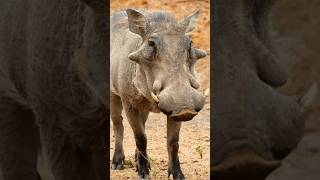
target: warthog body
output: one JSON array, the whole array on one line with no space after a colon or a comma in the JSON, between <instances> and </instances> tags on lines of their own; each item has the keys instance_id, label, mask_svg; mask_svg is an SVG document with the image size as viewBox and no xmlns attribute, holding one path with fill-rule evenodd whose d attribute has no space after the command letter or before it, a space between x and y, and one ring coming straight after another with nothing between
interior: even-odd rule
<instances>
[{"instance_id":1,"label":"warthog body","mask_svg":"<svg viewBox=\"0 0 320 180\"><path fill-rule=\"evenodd\" d=\"M308 104L316 92L316 86L312 86L308 94L299 98L288 97L278 92L275 87L284 85L288 78L286 72L279 63L275 47L270 36L270 27L269 14L275 1L253 0L214 0L214 27L213 31L214 53L212 70L213 80L213 100L214 104L213 115L214 119L211 130L212 144L213 151L211 157L212 168L211 175L213 179L220 180L236 179L257 180L265 179L272 171L281 165L281 160L292 151L300 140L303 133L304 123L303 106Z\"/></svg>"},{"instance_id":2,"label":"warthog body","mask_svg":"<svg viewBox=\"0 0 320 180\"><path fill-rule=\"evenodd\" d=\"M109 18L106 14L107 2L95 0L90 1L70 0L53 1L49 0L0 0L0 130L0 168L4 180L36 180L41 178L36 168L37 156L41 145L45 151L55 179L60 180L85 180L106 179L105 149L106 125L108 117L108 83L107 79L108 27L107 23Z\"/></svg>"},{"instance_id":3,"label":"warthog body","mask_svg":"<svg viewBox=\"0 0 320 180\"><path fill-rule=\"evenodd\" d=\"M162 111L168 116L167 123L167 137L169 160L168 172L173 174L174 179L185 179L181 170L178 155L178 144L181 121L191 120L203 106L204 102L204 96L196 90L199 86L194 75L194 65L197 59L204 57L205 53L201 49L196 49L191 46L191 39L185 34L194 28L196 19L198 12L194 13L178 23L170 14L163 12L153 12L151 13L129 9L125 12L117 12L111 18L111 80L110 88L111 92L110 99L111 116L114 125L115 139L115 151L112 162L112 169L121 169L123 165L124 155L122 143L123 137L123 129L121 113L123 108L134 133L137 147L136 154L138 177L143 178L148 178L149 174L147 155L146 153L147 139L145 133L145 124L149 111L156 112Z\"/></svg>"}]
</instances>

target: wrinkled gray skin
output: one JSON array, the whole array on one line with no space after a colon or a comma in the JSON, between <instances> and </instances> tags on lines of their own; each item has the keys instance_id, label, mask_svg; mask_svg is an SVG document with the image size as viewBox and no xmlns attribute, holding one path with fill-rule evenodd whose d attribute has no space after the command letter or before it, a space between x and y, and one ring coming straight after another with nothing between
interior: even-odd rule
<instances>
[{"instance_id":1,"label":"wrinkled gray skin","mask_svg":"<svg viewBox=\"0 0 320 180\"><path fill-rule=\"evenodd\" d=\"M116 12L111 18L111 54L110 111L112 120L114 125L115 141L115 151L112 162L112 169L123 169L124 154L122 142L123 140L123 126L121 113L123 109L133 130L136 143L136 155L138 178L149 179L149 171L146 151L147 145L147 140L145 132L145 124L149 112L164 112L167 116L167 145L169 157L169 162L168 173L173 175L174 179L185 179L181 170L178 156L179 140L179 134L181 121L191 120L202 108L204 104L204 98L202 94L196 90L200 87L194 75L194 65L196 61L206 55L202 50L191 47L191 38L186 34L194 29L198 11L178 22L170 15L164 12L146 12L129 9L125 12Z\"/></svg>"},{"instance_id":2,"label":"wrinkled gray skin","mask_svg":"<svg viewBox=\"0 0 320 180\"><path fill-rule=\"evenodd\" d=\"M49 165L56 180L101 180L106 178L105 156L106 128L108 116L108 109L109 99L107 77L108 30L107 1L89 0L85 1L77 0L62 0L58 1L46 0L0 0L0 130L0 170L3 175L0 179L11 180L32 180L41 179L36 169L37 156L41 146L48 158Z\"/></svg>"},{"instance_id":3,"label":"wrinkled gray skin","mask_svg":"<svg viewBox=\"0 0 320 180\"><path fill-rule=\"evenodd\" d=\"M263 180L275 169L281 165L281 160L292 151L300 140L303 133L304 123L304 116L302 102L307 96L300 98L289 97L279 93L275 88L283 85L287 82L288 78L284 68L280 66L270 35L270 26L269 15L275 0L214 0L214 9L213 50L214 54L212 70L213 88L213 122L211 127L212 147L211 161L212 165L211 178L218 180L240 179L253 180Z\"/></svg>"}]
</instances>

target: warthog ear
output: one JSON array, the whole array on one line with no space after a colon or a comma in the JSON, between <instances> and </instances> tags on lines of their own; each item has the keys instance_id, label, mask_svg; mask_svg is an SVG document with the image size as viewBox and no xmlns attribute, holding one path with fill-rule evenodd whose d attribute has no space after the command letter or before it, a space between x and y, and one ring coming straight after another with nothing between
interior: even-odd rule
<instances>
[{"instance_id":1,"label":"warthog ear","mask_svg":"<svg viewBox=\"0 0 320 180\"><path fill-rule=\"evenodd\" d=\"M197 10L195 11L190 15L186 17L178 23L180 23L180 25L181 25L185 28L185 32L187 33L192 31L196 26L198 16L200 12L200 10Z\"/></svg>"},{"instance_id":2,"label":"warthog ear","mask_svg":"<svg viewBox=\"0 0 320 180\"><path fill-rule=\"evenodd\" d=\"M143 37L147 34L147 30L149 25L148 19L141 13L136 10L132 9L127 9L126 12L128 16L129 30L134 33L140 35L142 37Z\"/></svg>"}]
</instances>

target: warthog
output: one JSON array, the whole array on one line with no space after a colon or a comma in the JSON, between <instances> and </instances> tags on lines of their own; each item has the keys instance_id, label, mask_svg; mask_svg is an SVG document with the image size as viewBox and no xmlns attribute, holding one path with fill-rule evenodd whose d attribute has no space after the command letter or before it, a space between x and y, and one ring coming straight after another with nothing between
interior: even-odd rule
<instances>
[{"instance_id":1,"label":"warthog","mask_svg":"<svg viewBox=\"0 0 320 180\"><path fill-rule=\"evenodd\" d=\"M145 124L149 112L162 112L167 115L167 146L169 157L169 162L168 173L173 175L174 179L185 179L181 170L178 156L179 140L179 134L181 121L191 120L202 108L204 104L204 96L198 91L199 85L195 78L194 67L196 60L205 57L206 53L202 50L192 47L191 38L186 34L194 29L196 20L198 15L198 11L178 22L169 14L165 12L148 12L129 9L125 12L115 12L111 18L111 70L110 93L110 112L114 127L115 141L115 150L112 162L112 169L122 169L124 159L123 142L123 128L121 112L123 108L129 122L133 130L136 143L136 155L138 178L149 178L149 172L146 148L147 146L147 138L145 132Z\"/></svg>"},{"instance_id":2,"label":"warthog","mask_svg":"<svg viewBox=\"0 0 320 180\"><path fill-rule=\"evenodd\" d=\"M32 180L41 179L36 169L37 157L41 145L45 151L55 179L60 180L93 180L106 178L105 143L109 104L107 59L108 47L108 28L107 1L93 0L62 0L58 1L46 0L9 0L0 0L0 130L0 168L3 175L0 179L11 180Z\"/></svg>"},{"instance_id":3,"label":"warthog","mask_svg":"<svg viewBox=\"0 0 320 180\"><path fill-rule=\"evenodd\" d=\"M259 180L264 179L275 169L281 165L281 160L292 151L300 140L303 133L304 123L304 106L310 104L317 91L317 86L313 85L305 96L291 97L279 93L275 88L284 85L288 79L285 69L281 66L270 35L270 12L275 0L214 0L214 24L213 33L214 53L212 70L213 80L213 115L214 119L211 127L212 147L211 161L212 165L211 178L218 180L240 179L253 180Z\"/></svg>"}]
</instances>

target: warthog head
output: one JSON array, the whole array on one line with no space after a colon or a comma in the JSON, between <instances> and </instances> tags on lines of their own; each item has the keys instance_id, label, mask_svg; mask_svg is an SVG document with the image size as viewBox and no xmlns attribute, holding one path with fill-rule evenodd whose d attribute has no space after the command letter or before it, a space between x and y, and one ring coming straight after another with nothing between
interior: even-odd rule
<instances>
[{"instance_id":1,"label":"warthog head","mask_svg":"<svg viewBox=\"0 0 320 180\"><path fill-rule=\"evenodd\" d=\"M281 165L281 160L287 156L296 146L303 134L304 124L304 107L310 103L317 91L316 85L312 86L308 94L296 98L279 93L275 87L284 85L288 79L287 73L280 63L275 46L271 40L269 31L270 27L269 13L275 0L255 0L215 0L214 5L214 34L213 39L214 43L213 77L213 94L214 104L213 115L214 119L211 132L213 149L211 157L212 167L211 175L213 179L220 180L238 179L255 180L265 179L270 173Z\"/></svg>"},{"instance_id":2,"label":"warthog head","mask_svg":"<svg viewBox=\"0 0 320 180\"><path fill-rule=\"evenodd\" d=\"M140 36L141 40L135 51L129 54L129 59L137 63L140 69L144 74L148 87L139 87L138 83L135 84L140 88L147 88L152 97L158 104L158 108L164 113L175 120L179 120L183 121L190 120L201 110L204 104L204 96L198 90L199 84L196 80L194 72L194 66L197 60L206 56L206 53L202 50L192 47L191 37L186 34L192 31L195 27L195 23L198 15L198 11L186 17L178 23L175 18L164 12L155 12L151 13L141 12L136 10L128 9L127 12L130 31Z\"/></svg>"}]
</instances>

